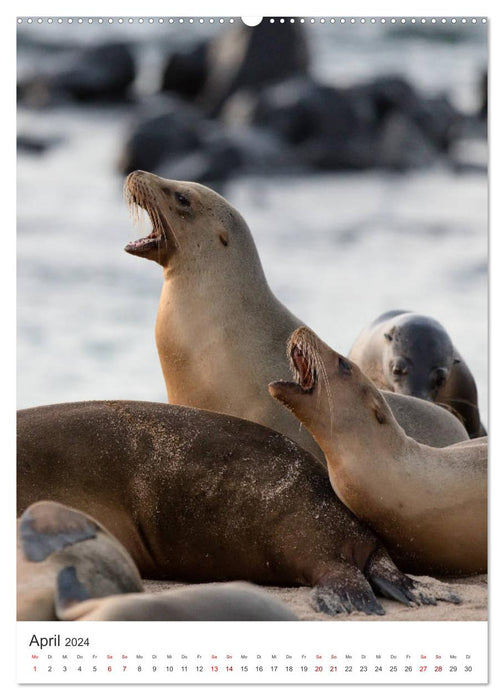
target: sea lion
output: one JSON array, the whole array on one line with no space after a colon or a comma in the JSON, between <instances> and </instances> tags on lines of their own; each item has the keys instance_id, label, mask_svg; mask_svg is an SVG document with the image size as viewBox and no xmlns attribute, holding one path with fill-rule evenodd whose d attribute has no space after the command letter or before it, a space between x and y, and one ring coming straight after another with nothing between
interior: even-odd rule
<instances>
[{"instance_id":1,"label":"sea lion","mask_svg":"<svg viewBox=\"0 0 504 700\"><path fill-rule=\"evenodd\" d=\"M80 511L49 501L34 503L23 513L18 523L18 574L17 587L19 620L270 620L297 620L297 616L285 605L257 587L247 583L211 584L157 594L142 593L143 588L139 573L132 559L122 545L96 521Z\"/></svg>"},{"instance_id":2,"label":"sea lion","mask_svg":"<svg viewBox=\"0 0 504 700\"><path fill-rule=\"evenodd\" d=\"M349 358L380 388L438 403L455 412L462 422L471 438L485 436L486 432L480 421L476 383L468 367L455 347L443 326L433 318L405 311L395 310L381 315L369 326L362 331L349 352Z\"/></svg>"},{"instance_id":3,"label":"sea lion","mask_svg":"<svg viewBox=\"0 0 504 700\"><path fill-rule=\"evenodd\" d=\"M292 621L299 619L288 607L256 586L240 582L213 584L205 584L155 594L137 593L110 596L106 598L92 599L81 602L79 598L80 582L64 569L58 578L58 588L56 598L56 608L59 620L156 621Z\"/></svg>"},{"instance_id":4,"label":"sea lion","mask_svg":"<svg viewBox=\"0 0 504 700\"><path fill-rule=\"evenodd\" d=\"M382 538L395 562L411 573L466 575L485 572L487 565L487 439L470 440L443 448L433 448L419 443L407 436L395 419L381 393L354 363L331 349L307 328L300 328L290 337L289 350L294 376L298 383L278 381L269 385L271 394L297 416L312 433L325 453L331 483L337 495L361 521L367 523Z\"/></svg>"},{"instance_id":5,"label":"sea lion","mask_svg":"<svg viewBox=\"0 0 504 700\"><path fill-rule=\"evenodd\" d=\"M76 599L85 592L85 597L99 598L116 594L142 591L143 587L136 566L128 553L121 544L94 519L79 511L54 502L45 501L32 504L22 514L17 523L17 620L57 620L54 603L58 574L63 569L73 569L81 584L80 592L74 589Z\"/></svg>"},{"instance_id":6,"label":"sea lion","mask_svg":"<svg viewBox=\"0 0 504 700\"><path fill-rule=\"evenodd\" d=\"M355 610L384 614L372 588L405 603L432 603L442 595L455 602L451 590L439 594L400 573L375 535L357 520L335 495L323 465L288 438L262 426L230 416L175 405L126 401L95 401L37 407L18 411L17 480L19 510L36 499L54 499L71 507L84 508L118 538L132 556L143 577L198 582L240 579L269 585L314 586L314 607L331 614Z\"/></svg>"},{"instance_id":7,"label":"sea lion","mask_svg":"<svg viewBox=\"0 0 504 700\"><path fill-rule=\"evenodd\" d=\"M323 453L308 432L267 393L268 383L290 372L284 346L290 335L302 323L278 301L269 288L250 232L244 219L226 200L210 189L198 184L164 179L147 172L135 171L125 181L125 196L135 212L140 208L146 210L154 228L149 236L128 244L125 249L128 253L158 262L163 268L164 281L156 323L156 342L170 402L232 415L259 423L286 435L323 462ZM467 433L453 416L429 403L390 393L386 397L402 427L417 440L439 446L467 439Z\"/></svg>"}]
</instances>

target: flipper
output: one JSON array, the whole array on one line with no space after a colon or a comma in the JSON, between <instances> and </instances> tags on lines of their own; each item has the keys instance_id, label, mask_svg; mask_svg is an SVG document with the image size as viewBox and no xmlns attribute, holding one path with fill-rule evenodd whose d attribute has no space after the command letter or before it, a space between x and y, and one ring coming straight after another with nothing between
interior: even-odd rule
<instances>
[{"instance_id":1,"label":"flipper","mask_svg":"<svg viewBox=\"0 0 504 700\"><path fill-rule=\"evenodd\" d=\"M375 590L384 596L410 606L417 605L436 605L438 600L457 604L461 602L460 598L454 593L450 586L437 582L430 584L416 581L401 572L396 566L384 548L379 548L369 557L364 570L364 574Z\"/></svg>"},{"instance_id":2,"label":"flipper","mask_svg":"<svg viewBox=\"0 0 504 700\"><path fill-rule=\"evenodd\" d=\"M96 537L98 530L98 525L83 514L54 502L42 501L31 506L23 513L20 523L20 530L21 542L24 554L29 561L40 562L45 560L51 553L61 551L65 546Z\"/></svg>"},{"instance_id":3,"label":"flipper","mask_svg":"<svg viewBox=\"0 0 504 700\"><path fill-rule=\"evenodd\" d=\"M57 577L55 596L55 607L58 617L68 608L77 603L81 602L90 598L91 596L85 586L79 581L76 570L74 566L67 566L59 571Z\"/></svg>"},{"instance_id":4,"label":"flipper","mask_svg":"<svg viewBox=\"0 0 504 700\"><path fill-rule=\"evenodd\" d=\"M312 593L311 602L315 610L331 615L335 615L339 613L364 612L368 614L384 615L385 611L376 598L371 587L362 573L357 567L349 563L341 561L333 564L328 571L317 582Z\"/></svg>"}]
</instances>

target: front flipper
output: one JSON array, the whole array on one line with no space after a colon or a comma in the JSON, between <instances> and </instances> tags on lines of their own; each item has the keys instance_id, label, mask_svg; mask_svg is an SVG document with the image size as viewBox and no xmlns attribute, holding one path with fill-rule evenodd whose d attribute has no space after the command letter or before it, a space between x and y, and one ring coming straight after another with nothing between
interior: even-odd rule
<instances>
[{"instance_id":1,"label":"front flipper","mask_svg":"<svg viewBox=\"0 0 504 700\"><path fill-rule=\"evenodd\" d=\"M370 585L359 569L353 565L342 561L331 564L329 569L318 579L312 593L311 603L315 610L334 616L339 613L364 612L369 615L373 614L384 615L385 611L377 600Z\"/></svg>"},{"instance_id":2,"label":"front flipper","mask_svg":"<svg viewBox=\"0 0 504 700\"><path fill-rule=\"evenodd\" d=\"M401 572L395 565L383 547L373 553L369 558L364 569L364 574L376 591L387 597L410 606L417 605L436 605L438 600L444 601L456 604L461 603L460 599L449 586L436 581L431 584L416 581Z\"/></svg>"}]
</instances>

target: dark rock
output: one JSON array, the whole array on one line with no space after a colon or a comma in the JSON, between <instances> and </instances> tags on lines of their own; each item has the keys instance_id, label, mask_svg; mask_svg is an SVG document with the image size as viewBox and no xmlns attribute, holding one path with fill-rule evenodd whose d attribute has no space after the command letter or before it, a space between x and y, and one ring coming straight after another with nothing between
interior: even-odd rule
<instances>
[{"instance_id":1,"label":"dark rock","mask_svg":"<svg viewBox=\"0 0 504 700\"><path fill-rule=\"evenodd\" d=\"M305 164L318 168L328 169L372 167L375 163L375 146L372 139L373 133L372 115L360 95L354 95L350 91L319 84L309 79L301 79L284 82L263 91L258 100L252 119L254 125L270 130L296 149Z\"/></svg>"},{"instance_id":2,"label":"dark rock","mask_svg":"<svg viewBox=\"0 0 504 700\"><path fill-rule=\"evenodd\" d=\"M433 146L441 152L447 152L452 138L453 130L461 116L445 96L433 97L424 97L418 94L404 79L397 77L384 77L362 86L357 89L365 91L374 104L375 113L378 120L383 120L393 113L402 114L415 124L424 135L431 141Z\"/></svg>"},{"instance_id":3,"label":"dark rock","mask_svg":"<svg viewBox=\"0 0 504 700\"><path fill-rule=\"evenodd\" d=\"M289 148L274 134L249 126L238 128L230 127L219 121L205 118L201 113L180 99L164 97L163 99L149 100L144 104L136 125L127 141L120 163L120 170L125 174L137 169L153 171L165 178L195 181L211 184L222 182L244 173L273 173L299 170Z\"/></svg>"},{"instance_id":4,"label":"dark rock","mask_svg":"<svg viewBox=\"0 0 504 700\"><path fill-rule=\"evenodd\" d=\"M241 155L242 171L248 174L275 173L299 171L301 168L292 152L281 139L266 131L252 127L240 128L225 127L221 130L219 134L215 134L212 140L214 142L225 142L233 146Z\"/></svg>"},{"instance_id":5,"label":"dark rock","mask_svg":"<svg viewBox=\"0 0 504 700\"><path fill-rule=\"evenodd\" d=\"M68 101L89 102L108 102L126 99L135 77L135 67L133 57L128 45L121 43L109 43L81 49L67 53L59 54L49 68L44 61L38 71L32 71L32 75L18 82L18 100L32 106L40 107Z\"/></svg>"},{"instance_id":6,"label":"dark rock","mask_svg":"<svg viewBox=\"0 0 504 700\"><path fill-rule=\"evenodd\" d=\"M164 161L157 172L160 176L172 179L197 182L211 186L223 183L239 174L243 168L242 153L232 144L224 141L202 149Z\"/></svg>"},{"instance_id":7,"label":"dark rock","mask_svg":"<svg viewBox=\"0 0 504 700\"><path fill-rule=\"evenodd\" d=\"M479 85L480 103L481 101L480 107L478 111L478 115L481 120L486 121L488 114L488 71L486 70L482 73Z\"/></svg>"},{"instance_id":8,"label":"dark rock","mask_svg":"<svg viewBox=\"0 0 504 700\"><path fill-rule=\"evenodd\" d=\"M207 60L208 46L208 41L198 43L198 44L183 51L179 51L172 54L168 57L163 71L160 90L172 92L189 101L194 99L200 94L203 89L208 72Z\"/></svg>"},{"instance_id":9,"label":"dark rock","mask_svg":"<svg viewBox=\"0 0 504 700\"><path fill-rule=\"evenodd\" d=\"M302 26L297 22L292 24L287 20L282 25L277 20L273 25L265 17L257 27L235 26L207 42L202 42L183 51L179 51L168 57L162 80L162 90L170 90L187 100L194 101L208 116L218 116L230 96L243 89L255 90L269 84L295 76L307 74L309 62L307 48Z\"/></svg>"},{"instance_id":10,"label":"dark rock","mask_svg":"<svg viewBox=\"0 0 504 700\"><path fill-rule=\"evenodd\" d=\"M299 157L305 164L322 169L358 169L376 167L402 169L429 165L441 154L446 154L452 142L460 116L445 97L423 98L402 78L386 77L365 84L343 89L317 83L311 79L289 80L265 89L260 93L250 114L251 123L273 132L294 148Z\"/></svg>"},{"instance_id":11,"label":"dark rock","mask_svg":"<svg viewBox=\"0 0 504 700\"><path fill-rule=\"evenodd\" d=\"M40 155L53 146L60 142L60 139L31 136L24 134L18 134L17 139L17 151L36 155Z\"/></svg>"},{"instance_id":12,"label":"dark rock","mask_svg":"<svg viewBox=\"0 0 504 700\"><path fill-rule=\"evenodd\" d=\"M302 27L298 22L292 24L287 20L284 24L270 23L269 18L264 18L258 26L252 28L244 26L239 28L236 34L228 33L220 39L220 51L216 51L216 65L210 69L224 69L223 73L231 78L220 83L220 94L215 92L215 84L209 81L213 94L207 96L213 103L213 112L219 112L228 97L238 91L244 89L255 89L294 77L308 74L309 63L307 47ZM230 71L230 63L241 55L236 71Z\"/></svg>"},{"instance_id":13,"label":"dark rock","mask_svg":"<svg viewBox=\"0 0 504 700\"><path fill-rule=\"evenodd\" d=\"M126 144L120 160L120 169L125 174L137 169L149 171L156 171L160 164L172 158L185 156L200 146L201 142L201 123L204 118L195 110L175 98L164 100L162 110L159 106L152 116L140 118Z\"/></svg>"},{"instance_id":14,"label":"dark rock","mask_svg":"<svg viewBox=\"0 0 504 700\"><path fill-rule=\"evenodd\" d=\"M52 83L55 89L62 91L77 100L83 101L124 98L135 78L135 67L133 58L130 48L124 43L110 43L83 49L75 58L69 67L63 70L53 78Z\"/></svg>"},{"instance_id":15,"label":"dark rock","mask_svg":"<svg viewBox=\"0 0 504 700\"><path fill-rule=\"evenodd\" d=\"M201 122L199 135L200 141L198 148L180 155L173 155L163 160L158 167L156 173L167 178L200 182L209 185L221 184L240 175L288 172L299 170L285 145L272 135L253 128L241 129L232 129L211 121Z\"/></svg>"}]
</instances>

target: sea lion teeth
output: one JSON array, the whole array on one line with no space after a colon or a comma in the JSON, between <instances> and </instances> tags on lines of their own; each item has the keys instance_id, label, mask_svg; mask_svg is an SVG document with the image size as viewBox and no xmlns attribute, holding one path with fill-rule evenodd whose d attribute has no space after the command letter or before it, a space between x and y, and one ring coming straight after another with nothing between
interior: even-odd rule
<instances>
[{"instance_id":1,"label":"sea lion teeth","mask_svg":"<svg viewBox=\"0 0 504 700\"><path fill-rule=\"evenodd\" d=\"M140 239L141 244L132 246L128 243L123 250L134 255L154 260L160 264L164 264L176 251L178 244L177 238L167 218L163 213L162 209L163 201L167 197L161 188L154 189L145 177L146 173L142 171L135 171L127 177L124 187L124 196L133 218L138 219L138 208L146 212L154 231L147 237Z\"/></svg>"},{"instance_id":2,"label":"sea lion teeth","mask_svg":"<svg viewBox=\"0 0 504 700\"><path fill-rule=\"evenodd\" d=\"M309 358L306 358L300 346L294 344L290 353L292 364L293 375L296 380L305 391L312 390L316 382L316 370L313 368Z\"/></svg>"}]
</instances>

